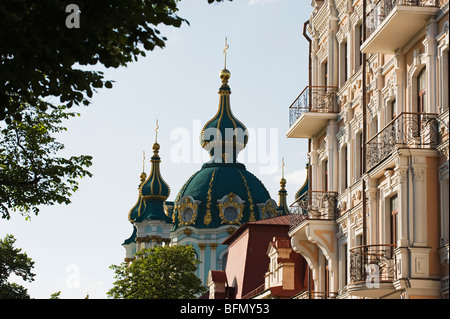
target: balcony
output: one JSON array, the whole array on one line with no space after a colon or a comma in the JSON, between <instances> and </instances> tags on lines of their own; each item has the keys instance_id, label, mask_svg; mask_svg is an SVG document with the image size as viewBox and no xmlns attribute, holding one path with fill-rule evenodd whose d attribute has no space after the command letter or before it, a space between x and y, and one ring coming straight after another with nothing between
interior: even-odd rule
<instances>
[{"instance_id":1,"label":"balcony","mask_svg":"<svg viewBox=\"0 0 450 319\"><path fill-rule=\"evenodd\" d=\"M338 192L314 191L307 191L292 204L290 206L290 228L292 229L296 227L305 220L334 220L336 216L337 198Z\"/></svg>"},{"instance_id":2,"label":"balcony","mask_svg":"<svg viewBox=\"0 0 450 319\"><path fill-rule=\"evenodd\" d=\"M350 282L347 288L350 294L363 297L375 298L379 298L395 292L395 288L393 282L396 278L396 260L394 251L397 246L388 244L384 245L370 245L358 246L350 249Z\"/></svg>"},{"instance_id":3,"label":"balcony","mask_svg":"<svg viewBox=\"0 0 450 319\"><path fill-rule=\"evenodd\" d=\"M405 46L426 24L428 19L439 11L439 0L380 0L377 4L367 8L368 9L366 21L366 40L361 46L361 52L366 53L393 53L399 48Z\"/></svg>"},{"instance_id":4,"label":"balcony","mask_svg":"<svg viewBox=\"0 0 450 319\"><path fill-rule=\"evenodd\" d=\"M436 148L438 141L438 128L436 118L438 114L426 113L407 113L405 112L400 114L390 122L378 133L374 136L366 143L367 157L367 169L369 170L376 166L394 152L394 150L401 148L432 149Z\"/></svg>"},{"instance_id":5,"label":"balcony","mask_svg":"<svg viewBox=\"0 0 450 319\"><path fill-rule=\"evenodd\" d=\"M289 107L289 122L290 128L286 135L289 138L310 138L321 131L327 124L330 119L336 119L338 114L337 95L337 87L325 86L307 86Z\"/></svg>"},{"instance_id":6,"label":"balcony","mask_svg":"<svg viewBox=\"0 0 450 319\"><path fill-rule=\"evenodd\" d=\"M338 294L335 292L323 292L309 291L305 291L295 296L291 299L336 299L336 298Z\"/></svg>"}]
</instances>

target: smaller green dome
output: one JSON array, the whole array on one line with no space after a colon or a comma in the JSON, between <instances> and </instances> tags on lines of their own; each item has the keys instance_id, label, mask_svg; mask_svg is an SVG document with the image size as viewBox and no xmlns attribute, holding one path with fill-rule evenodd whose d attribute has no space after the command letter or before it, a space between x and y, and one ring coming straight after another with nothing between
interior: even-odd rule
<instances>
[{"instance_id":1,"label":"smaller green dome","mask_svg":"<svg viewBox=\"0 0 450 319\"><path fill-rule=\"evenodd\" d=\"M160 164L161 160L158 154L160 148L159 144L155 142L153 148L154 153L150 160L152 165L150 175L146 178L145 172L141 173L141 183L139 187L139 195L138 200L129 212L128 216L129 222L139 222L145 220L160 220L171 224L171 219L165 214L164 204L170 193L170 188L167 183L163 179L160 170Z\"/></svg>"},{"instance_id":2,"label":"smaller green dome","mask_svg":"<svg viewBox=\"0 0 450 319\"><path fill-rule=\"evenodd\" d=\"M141 194L145 200L154 199L163 202L169 197L170 193L170 188L166 182L162 178L160 170L160 164L161 160L158 154L160 147L158 143L154 143L153 148L154 153L151 158L152 168L150 173L147 179L143 183L141 187Z\"/></svg>"}]
</instances>

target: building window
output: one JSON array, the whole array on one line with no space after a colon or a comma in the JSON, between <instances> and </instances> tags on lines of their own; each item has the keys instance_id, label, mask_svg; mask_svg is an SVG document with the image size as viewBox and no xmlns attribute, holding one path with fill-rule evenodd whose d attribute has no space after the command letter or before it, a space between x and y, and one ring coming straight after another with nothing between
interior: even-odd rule
<instances>
[{"instance_id":1,"label":"building window","mask_svg":"<svg viewBox=\"0 0 450 319\"><path fill-rule=\"evenodd\" d=\"M347 42L343 42L340 46L340 64L339 62L340 68L340 84L343 85L348 79L348 49Z\"/></svg>"},{"instance_id":2,"label":"building window","mask_svg":"<svg viewBox=\"0 0 450 319\"><path fill-rule=\"evenodd\" d=\"M396 245L398 238L398 199L397 195L395 195L390 198L390 226L391 240L391 244Z\"/></svg>"},{"instance_id":3,"label":"building window","mask_svg":"<svg viewBox=\"0 0 450 319\"><path fill-rule=\"evenodd\" d=\"M417 78L417 107L417 112L420 113L425 113L426 111L426 68L423 68L420 72Z\"/></svg>"},{"instance_id":4,"label":"building window","mask_svg":"<svg viewBox=\"0 0 450 319\"><path fill-rule=\"evenodd\" d=\"M324 179L324 186L323 190L326 191L328 191L328 160L324 160L326 161L323 161L323 169L324 175L323 173Z\"/></svg>"},{"instance_id":5,"label":"building window","mask_svg":"<svg viewBox=\"0 0 450 319\"><path fill-rule=\"evenodd\" d=\"M343 158L343 183L344 191L347 187L348 189L348 149L347 145L345 145L342 150Z\"/></svg>"},{"instance_id":6,"label":"building window","mask_svg":"<svg viewBox=\"0 0 450 319\"><path fill-rule=\"evenodd\" d=\"M362 175L363 171L363 165L362 161L363 157L363 146L362 133L360 133L356 135L355 142L355 146L356 150L355 155L356 153L356 159L355 164L356 168L355 173L356 171L356 179L360 178Z\"/></svg>"},{"instance_id":7,"label":"building window","mask_svg":"<svg viewBox=\"0 0 450 319\"><path fill-rule=\"evenodd\" d=\"M378 119L376 115L372 120L371 122L370 129L370 139L378 133Z\"/></svg>"},{"instance_id":8,"label":"building window","mask_svg":"<svg viewBox=\"0 0 450 319\"><path fill-rule=\"evenodd\" d=\"M348 251L348 247L347 242L344 246L344 286L347 285L348 281L348 254L347 249Z\"/></svg>"},{"instance_id":9,"label":"building window","mask_svg":"<svg viewBox=\"0 0 450 319\"><path fill-rule=\"evenodd\" d=\"M181 214L182 214L182 219L184 223L191 223L192 220L194 216L194 212L192 208L191 207L187 207Z\"/></svg>"},{"instance_id":10,"label":"building window","mask_svg":"<svg viewBox=\"0 0 450 319\"><path fill-rule=\"evenodd\" d=\"M322 72L321 70L322 85L326 87L327 85L328 87L328 62L326 61L322 63Z\"/></svg>"},{"instance_id":11,"label":"building window","mask_svg":"<svg viewBox=\"0 0 450 319\"><path fill-rule=\"evenodd\" d=\"M394 119L397 115L397 107L396 98L389 103L388 117L388 121L386 122L389 122Z\"/></svg>"},{"instance_id":12,"label":"building window","mask_svg":"<svg viewBox=\"0 0 450 319\"><path fill-rule=\"evenodd\" d=\"M348 49L347 42L345 42L344 45L344 69L343 67L344 75L344 81L347 81L348 77Z\"/></svg>"},{"instance_id":13,"label":"building window","mask_svg":"<svg viewBox=\"0 0 450 319\"><path fill-rule=\"evenodd\" d=\"M325 261L325 279L324 277L325 285L325 292L330 292L330 272L328 259L324 257Z\"/></svg>"},{"instance_id":14,"label":"building window","mask_svg":"<svg viewBox=\"0 0 450 319\"><path fill-rule=\"evenodd\" d=\"M230 205L231 206L227 206L224 210L224 215L225 219L229 221L230 222L235 222L238 217L238 211L235 207Z\"/></svg>"},{"instance_id":15,"label":"building window","mask_svg":"<svg viewBox=\"0 0 450 319\"><path fill-rule=\"evenodd\" d=\"M355 27L355 47L354 51L355 61L355 71L361 66L362 62L362 53L360 49L361 44L362 46L363 40L363 35L362 28L362 24L359 25Z\"/></svg>"}]
</instances>

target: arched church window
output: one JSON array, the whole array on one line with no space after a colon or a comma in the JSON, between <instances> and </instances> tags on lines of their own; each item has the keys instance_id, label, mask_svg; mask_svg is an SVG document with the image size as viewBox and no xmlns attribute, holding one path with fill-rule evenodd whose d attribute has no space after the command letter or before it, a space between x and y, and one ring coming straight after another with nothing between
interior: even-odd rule
<instances>
[{"instance_id":1,"label":"arched church window","mask_svg":"<svg viewBox=\"0 0 450 319\"><path fill-rule=\"evenodd\" d=\"M185 196L180 199L176 205L176 209L178 212L178 219L180 224L183 225L189 225L194 224L197 216L197 213L198 207L201 202L201 201L196 200L190 196Z\"/></svg>"},{"instance_id":2,"label":"arched church window","mask_svg":"<svg viewBox=\"0 0 450 319\"><path fill-rule=\"evenodd\" d=\"M233 206L227 206L224 210L224 215L225 219L231 222L234 222L238 217L238 210Z\"/></svg>"},{"instance_id":3,"label":"arched church window","mask_svg":"<svg viewBox=\"0 0 450 319\"><path fill-rule=\"evenodd\" d=\"M218 200L218 207L220 212L219 215L222 220L221 224L240 224L240 220L242 219L244 207L244 201L241 200L239 196L233 193L228 193L230 194L224 196L222 199Z\"/></svg>"},{"instance_id":4,"label":"arched church window","mask_svg":"<svg viewBox=\"0 0 450 319\"><path fill-rule=\"evenodd\" d=\"M191 207L187 207L181 214L182 216L182 220L186 223L190 223L192 221L194 214L194 213L193 209Z\"/></svg>"}]
</instances>

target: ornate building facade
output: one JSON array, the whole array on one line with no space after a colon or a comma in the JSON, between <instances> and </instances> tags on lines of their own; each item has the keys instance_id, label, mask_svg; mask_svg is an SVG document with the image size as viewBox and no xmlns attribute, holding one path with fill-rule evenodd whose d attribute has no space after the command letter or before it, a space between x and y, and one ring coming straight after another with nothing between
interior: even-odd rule
<instances>
[{"instance_id":1,"label":"ornate building facade","mask_svg":"<svg viewBox=\"0 0 450 319\"><path fill-rule=\"evenodd\" d=\"M306 138L309 142L308 191L297 198L290 208L292 213L289 233L293 249L308 261L310 280L309 296L313 291L318 295L340 298L449 298L449 85L448 81L449 21L449 0L334 0L312 1L313 10L309 20L305 22L303 34L310 45L309 82L290 107L290 127L286 135L289 138Z\"/></svg>"}]
</instances>

